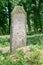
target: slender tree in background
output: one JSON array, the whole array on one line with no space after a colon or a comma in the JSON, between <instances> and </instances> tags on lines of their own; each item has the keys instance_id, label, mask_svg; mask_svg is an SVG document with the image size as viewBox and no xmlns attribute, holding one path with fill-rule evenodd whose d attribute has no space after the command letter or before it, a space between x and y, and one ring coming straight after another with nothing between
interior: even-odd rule
<instances>
[{"instance_id":1,"label":"slender tree in background","mask_svg":"<svg viewBox=\"0 0 43 65\"><path fill-rule=\"evenodd\" d=\"M30 20L29 15L30 15L28 11L27 14L27 18L28 30L31 31L31 26L30 21L29 18Z\"/></svg>"},{"instance_id":2,"label":"slender tree in background","mask_svg":"<svg viewBox=\"0 0 43 65\"><path fill-rule=\"evenodd\" d=\"M33 5L33 9L34 17L34 32L37 33L38 31L38 22L37 18L38 20L37 15L37 11L36 0L32 0Z\"/></svg>"},{"instance_id":3,"label":"slender tree in background","mask_svg":"<svg viewBox=\"0 0 43 65\"><path fill-rule=\"evenodd\" d=\"M39 0L38 9L37 13L38 11L38 20L39 18L38 22L39 20L40 29L41 33L43 31L42 24L41 20L40 13L42 7L41 6L42 0Z\"/></svg>"},{"instance_id":4,"label":"slender tree in background","mask_svg":"<svg viewBox=\"0 0 43 65\"><path fill-rule=\"evenodd\" d=\"M40 28L40 31L42 31L42 24L40 16L41 6L42 0L40 0L36 2L36 0L32 0L33 6L34 18L34 30L37 34L38 30L38 28ZM37 3L38 3L38 4L37 5ZM39 26L39 27L38 27L38 26Z\"/></svg>"},{"instance_id":5,"label":"slender tree in background","mask_svg":"<svg viewBox=\"0 0 43 65\"><path fill-rule=\"evenodd\" d=\"M6 8L6 3L5 5L6 1L4 3L4 0L3 1L1 0L0 3L0 34L8 34L8 17L7 13L8 15Z\"/></svg>"},{"instance_id":6,"label":"slender tree in background","mask_svg":"<svg viewBox=\"0 0 43 65\"><path fill-rule=\"evenodd\" d=\"M9 32L10 34L10 30L11 20L11 4L10 0L8 0L8 10L9 22Z\"/></svg>"}]
</instances>

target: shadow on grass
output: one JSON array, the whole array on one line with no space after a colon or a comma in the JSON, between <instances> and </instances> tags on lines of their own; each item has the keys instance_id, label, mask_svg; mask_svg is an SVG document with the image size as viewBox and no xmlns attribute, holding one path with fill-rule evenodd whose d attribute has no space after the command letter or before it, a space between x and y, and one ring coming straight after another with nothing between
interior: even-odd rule
<instances>
[{"instance_id":1,"label":"shadow on grass","mask_svg":"<svg viewBox=\"0 0 43 65\"><path fill-rule=\"evenodd\" d=\"M35 34L37 35L33 35L29 36L28 34L27 39L27 45L34 45L39 44L39 45L43 44L43 34Z\"/></svg>"}]
</instances>

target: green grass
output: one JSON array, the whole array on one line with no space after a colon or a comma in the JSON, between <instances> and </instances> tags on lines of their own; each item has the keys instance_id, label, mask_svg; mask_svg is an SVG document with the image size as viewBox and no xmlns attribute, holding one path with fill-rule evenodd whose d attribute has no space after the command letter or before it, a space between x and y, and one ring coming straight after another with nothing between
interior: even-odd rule
<instances>
[{"instance_id":1,"label":"green grass","mask_svg":"<svg viewBox=\"0 0 43 65\"><path fill-rule=\"evenodd\" d=\"M18 51L17 49L13 55L12 56L9 52L5 53L0 52L0 65L43 65L43 60L40 59L40 54L41 56L39 49L35 47L32 47L30 51L31 53L30 57L27 56L25 52L22 51L24 50L20 50Z\"/></svg>"},{"instance_id":2,"label":"green grass","mask_svg":"<svg viewBox=\"0 0 43 65\"><path fill-rule=\"evenodd\" d=\"M0 51L0 65L43 65L43 60L40 59L40 56L42 54L43 55L42 51L41 54L40 53L39 49L40 50L42 50L43 52L43 34L36 34L34 35L30 35L32 36L28 35L27 38L27 45L30 45L31 47L30 51L31 53L30 57L26 57L28 56L21 50L19 51L15 51L15 54L11 56L9 52L3 53ZM5 36L0 36L0 47L5 47L10 45L10 35L3 35ZM18 61L14 61L15 57L17 58L15 59L20 59Z\"/></svg>"},{"instance_id":3,"label":"green grass","mask_svg":"<svg viewBox=\"0 0 43 65\"><path fill-rule=\"evenodd\" d=\"M29 34L27 37L27 45L34 45L39 44L39 45L43 44L43 34L35 34L30 36Z\"/></svg>"},{"instance_id":4,"label":"green grass","mask_svg":"<svg viewBox=\"0 0 43 65\"><path fill-rule=\"evenodd\" d=\"M38 44L41 45L42 44L43 46L43 34L35 34L33 35L27 35L27 45L34 45ZM10 44L10 35L2 35L4 36L0 36L0 47L3 47L11 45Z\"/></svg>"},{"instance_id":5,"label":"green grass","mask_svg":"<svg viewBox=\"0 0 43 65\"><path fill-rule=\"evenodd\" d=\"M10 44L10 36L8 35L2 35L4 36L0 36L0 47L3 47L11 45Z\"/></svg>"}]
</instances>

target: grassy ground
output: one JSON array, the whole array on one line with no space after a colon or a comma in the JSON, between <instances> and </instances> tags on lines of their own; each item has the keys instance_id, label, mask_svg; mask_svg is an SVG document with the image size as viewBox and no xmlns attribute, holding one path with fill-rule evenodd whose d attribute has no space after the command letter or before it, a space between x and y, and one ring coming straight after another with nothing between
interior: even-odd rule
<instances>
[{"instance_id":1,"label":"grassy ground","mask_svg":"<svg viewBox=\"0 0 43 65\"><path fill-rule=\"evenodd\" d=\"M29 51L25 52L22 50L16 50L14 54L12 55L8 52L4 53L0 52L0 65L43 65L43 60L42 55L43 57L43 52L41 53L39 49L35 47L32 46L30 50L30 53L31 53L29 57L29 54L27 54Z\"/></svg>"},{"instance_id":2,"label":"grassy ground","mask_svg":"<svg viewBox=\"0 0 43 65\"><path fill-rule=\"evenodd\" d=\"M29 36L28 34L27 39L27 44L29 45L33 45L40 44L38 45L43 44L43 34L36 34Z\"/></svg>"},{"instance_id":3,"label":"grassy ground","mask_svg":"<svg viewBox=\"0 0 43 65\"><path fill-rule=\"evenodd\" d=\"M0 65L43 65L43 34L36 34L34 35L30 35L32 36L28 35L27 38L27 46L31 46L31 48L29 52L28 50L25 54L23 51L24 50L18 50L20 51L16 50L15 53L15 55L11 55L9 52L3 53L0 51ZM5 36L0 36L0 48L3 47L9 46L10 44L10 36L8 35L3 35ZM29 55L28 57L29 53L31 53L30 56ZM28 51L28 55L26 54ZM11 58L12 58L12 59L11 60Z\"/></svg>"},{"instance_id":4,"label":"grassy ground","mask_svg":"<svg viewBox=\"0 0 43 65\"><path fill-rule=\"evenodd\" d=\"M41 45L42 44L43 46L43 34L36 34L34 35L27 35L27 45L34 45L38 44ZM0 47L5 47L10 45L10 36L8 35L3 35L5 36L0 36Z\"/></svg>"},{"instance_id":5,"label":"grassy ground","mask_svg":"<svg viewBox=\"0 0 43 65\"><path fill-rule=\"evenodd\" d=\"M10 36L8 35L2 35L4 36L0 36L0 47L5 47L10 45Z\"/></svg>"}]
</instances>

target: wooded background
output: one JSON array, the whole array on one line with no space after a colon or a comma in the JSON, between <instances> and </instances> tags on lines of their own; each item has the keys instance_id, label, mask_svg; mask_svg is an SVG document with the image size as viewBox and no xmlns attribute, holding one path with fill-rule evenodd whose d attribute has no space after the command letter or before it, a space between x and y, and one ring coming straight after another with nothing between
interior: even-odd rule
<instances>
[{"instance_id":1,"label":"wooded background","mask_svg":"<svg viewBox=\"0 0 43 65\"><path fill-rule=\"evenodd\" d=\"M10 30L11 20L11 13L15 6L19 5L24 7L25 10L27 14L27 21L28 27L27 34L36 33L42 33L43 31L43 0L0 0L0 35L5 34L10 34Z\"/></svg>"}]
</instances>

